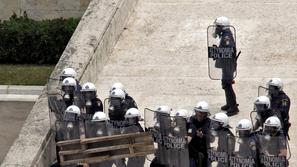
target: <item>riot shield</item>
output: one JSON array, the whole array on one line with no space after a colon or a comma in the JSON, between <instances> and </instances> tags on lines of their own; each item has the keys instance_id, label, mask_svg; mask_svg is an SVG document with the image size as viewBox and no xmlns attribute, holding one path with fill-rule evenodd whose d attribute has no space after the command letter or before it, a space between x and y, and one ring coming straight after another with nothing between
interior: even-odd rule
<instances>
[{"instance_id":1,"label":"riot shield","mask_svg":"<svg viewBox=\"0 0 297 167\"><path fill-rule=\"evenodd\" d=\"M261 86L259 86L258 89L258 97L261 96L268 96L268 88Z\"/></svg>"},{"instance_id":2,"label":"riot shield","mask_svg":"<svg viewBox=\"0 0 297 167\"><path fill-rule=\"evenodd\" d=\"M283 167L287 167L288 165L288 161L287 157L290 157L290 155L288 155L288 143L285 136L272 136L261 134L258 135L259 148L260 162L261 166L268 167L276 167L274 166Z\"/></svg>"},{"instance_id":3,"label":"riot shield","mask_svg":"<svg viewBox=\"0 0 297 167\"><path fill-rule=\"evenodd\" d=\"M169 149L170 153L168 158L169 160L169 166L171 167L175 167L190 166L189 158L188 143L186 139L187 133L187 121L184 117L175 116L172 120L172 127L174 127L170 129L173 131L169 134L169 136L164 139L164 143L167 148Z\"/></svg>"},{"instance_id":4,"label":"riot shield","mask_svg":"<svg viewBox=\"0 0 297 167\"><path fill-rule=\"evenodd\" d=\"M259 117L258 113L254 110L250 112L250 119L253 126L253 130L257 130L259 127Z\"/></svg>"},{"instance_id":5,"label":"riot shield","mask_svg":"<svg viewBox=\"0 0 297 167\"><path fill-rule=\"evenodd\" d=\"M211 130L210 131L207 138L207 142L209 145L208 152L207 150L208 155L209 163L210 166L223 167L228 167L229 165L229 161L228 154L231 154L229 153L234 152L234 146L235 142L234 141L234 137L228 135L226 131L222 130L217 131Z\"/></svg>"},{"instance_id":6,"label":"riot shield","mask_svg":"<svg viewBox=\"0 0 297 167\"><path fill-rule=\"evenodd\" d=\"M86 138L101 137L105 136L109 136L112 134L112 130L109 125L107 121L98 121L86 120L85 123L85 130ZM90 167L111 167L113 163L112 161L103 161L105 162L95 163L90 165ZM95 143L89 145L89 149L103 147L107 145L104 143ZM99 152L92 155L95 156L101 157L108 156L105 152Z\"/></svg>"},{"instance_id":7,"label":"riot shield","mask_svg":"<svg viewBox=\"0 0 297 167\"><path fill-rule=\"evenodd\" d=\"M235 143L234 151L229 154L229 166L232 167L257 167L257 158L256 141L254 138L248 137L236 137L238 136L234 137Z\"/></svg>"},{"instance_id":8,"label":"riot shield","mask_svg":"<svg viewBox=\"0 0 297 167\"><path fill-rule=\"evenodd\" d=\"M189 159L188 144L186 139L187 133L187 121L185 118L177 116L173 117L168 114L160 113L156 111L146 108L144 112L144 121L145 127L153 132L154 141L158 146L156 155L157 163L170 167L189 166Z\"/></svg>"},{"instance_id":9,"label":"riot shield","mask_svg":"<svg viewBox=\"0 0 297 167\"><path fill-rule=\"evenodd\" d=\"M159 164L168 166L170 163L170 156L171 152L169 148L172 147L171 144L170 139L172 135L172 123L171 116L168 114L162 113L146 108L144 112L145 118L145 125L146 129L150 129L152 131L154 142L157 144L156 159L155 161Z\"/></svg>"},{"instance_id":10,"label":"riot shield","mask_svg":"<svg viewBox=\"0 0 297 167\"><path fill-rule=\"evenodd\" d=\"M58 141L62 141L75 139L79 139L80 137L79 125L79 121L56 121L56 140Z\"/></svg>"},{"instance_id":11,"label":"riot shield","mask_svg":"<svg viewBox=\"0 0 297 167\"><path fill-rule=\"evenodd\" d=\"M234 27L232 26L225 26L224 29L219 35L215 36L212 34L216 33L216 30L217 26L213 25L209 25L207 29L207 35L208 57L208 72L210 79L215 80L219 80L223 79L228 80L232 80L235 78L237 74L236 70L237 66L237 59L239 55L237 55L236 48L236 32Z\"/></svg>"},{"instance_id":12,"label":"riot shield","mask_svg":"<svg viewBox=\"0 0 297 167\"><path fill-rule=\"evenodd\" d=\"M49 113L51 129L54 130L56 129L55 124L57 120L60 121L64 120L63 119L63 114L66 108L65 104L63 101L63 97L61 89L59 86L59 79L55 78L49 78L47 84L47 95L48 99Z\"/></svg>"}]
</instances>

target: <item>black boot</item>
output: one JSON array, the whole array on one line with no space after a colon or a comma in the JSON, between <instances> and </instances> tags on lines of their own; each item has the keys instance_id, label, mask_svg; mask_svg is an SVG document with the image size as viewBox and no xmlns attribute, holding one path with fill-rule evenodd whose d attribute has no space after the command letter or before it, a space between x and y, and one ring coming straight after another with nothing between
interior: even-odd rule
<instances>
[{"instance_id":1,"label":"black boot","mask_svg":"<svg viewBox=\"0 0 297 167\"><path fill-rule=\"evenodd\" d=\"M221 109L221 110L226 111L230 108L229 105L225 104L227 105L222 106Z\"/></svg>"},{"instance_id":2,"label":"black boot","mask_svg":"<svg viewBox=\"0 0 297 167\"><path fill-rule=\"evenodd\" d=\"M239 104L237 104L233 106L228 109L226 114L229 116L231 116L235 115L239 112L238 105Z\"/></svg>"}]
</instances>

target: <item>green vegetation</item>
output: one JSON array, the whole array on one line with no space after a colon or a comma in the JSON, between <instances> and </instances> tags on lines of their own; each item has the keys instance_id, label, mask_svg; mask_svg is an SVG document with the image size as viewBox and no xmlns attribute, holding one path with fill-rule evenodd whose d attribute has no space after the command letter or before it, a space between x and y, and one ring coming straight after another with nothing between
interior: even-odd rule
<instances>
[{"instance_id":1,"label":"green vegetation","mask_svg":"<svg viewBox=\"0 0 297 167\"><path fill-rule=\"evenodd\" d=\"M71 18L67 19L59 18L59 19L36 21L27 17L26 13L24 13L24 16L18 17L14 14L10 19L11 20L0 21L0 64L39 64L37 65L45 64L56 64L58 61L66 46L78 24L80 19Z\"/></svg>"},{"instance_id":2,"label":"green vegetation","mask_svg":"<svg viewBox=\"0 0 297 167\"><path fill-rule=\"evenodd\" d=\"M40 66L34 65L6 65L0 64L0 85L45 85L49 76L53 70L55 66L48 66L44 65Z\"/></svg>"}]
</instances>

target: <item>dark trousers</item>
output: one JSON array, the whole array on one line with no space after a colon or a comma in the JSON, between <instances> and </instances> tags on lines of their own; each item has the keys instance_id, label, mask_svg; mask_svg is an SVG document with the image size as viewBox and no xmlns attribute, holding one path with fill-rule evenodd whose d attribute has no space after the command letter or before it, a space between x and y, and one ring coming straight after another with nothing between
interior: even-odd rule
<instances>
[{"instance_id":1,"label":"dark trousers","mask_svg":"<svg viewBox=\"0 0 297 167\"><path fill-rule=\"evenodd\" d=\"M237 104L236 100L236 96L232 86L232 80L228 79L222 79L222 87L224 90L225 91L226 103L229 107L232 107L236 105Z\"/></svg>"}]
</instances>

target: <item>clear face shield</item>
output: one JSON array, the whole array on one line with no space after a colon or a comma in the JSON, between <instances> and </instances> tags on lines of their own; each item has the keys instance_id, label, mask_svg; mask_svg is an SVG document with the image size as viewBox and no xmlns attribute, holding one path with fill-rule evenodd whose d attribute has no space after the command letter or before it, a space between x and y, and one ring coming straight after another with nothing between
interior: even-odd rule
<instances>
[{"instance_id":1,"label":"clear face shield","mask_svg":"<svg viewBox=\"0 0 297 167\"><path fill-rule=\"evenodd\" d=\"M217 25L213 27L212 34L213 38L216 38L221 36L223 30L223 26Z\"/></svg>"},{"instance_id":2,"label":"clear face shield","mask_svg":"<svg viewBox=\"0 0 297 167\"><path fill-rule=\"evenodd\" d=\"M264 127L263 131L265 135L274 136L278 133L278 127L272 126L270 126L264 125Z\"/></svg>"},{"instance_id":3,"label":"clear face shield","mask_svg":"<svg viewBox=\"0 0 297 167\"><path fill-rule=\"evenodd\" d=\"M236 132L238 136L242 138L249 137L251 133L251 130L248 130L244 129L246 130L241 129L237 129Z\"/></svg>"},{"instance_id":4,"label":"clear face shield","mask_svg":"<svg viewBox=\"0 0 297 167\"><path fill-rule=\"evenodd\" d=\"M211 120L210 126L211 130L217 131L218 130L222 129L223 122L222 124L222 122L214 121L216 120Z\"/></svg>"},{"instance_id":5,"label":"clear face shield","mask_svg":"<svg viewBox=\"0 0 297 167\"><path fill-rule=\"evenodd\" d=\"M126 118L126 120L129 126L130 125L131 126L132 125L136 125L138 123L139 119L138 117L132 117L130 118Z\"/></svg>"},{"instance_id":6,"label":"clear face shield","mask_svg":"<svg viewBox=\"0 0 297 167\"><path fill-rule=\"evenodd\" d=\"M62 91L64 92L63 99L66 101L68 101L72 99L75 91L75 86L62 86Z\"/></svg>"},{"instance_id":7,"label":"clear face shield","mask_svg":"<svg viewBox=\"0 0 297 167\"><path fill-rule=\"evenodd\" d=\"M267 108L265 104L255 104L254 108L255 106L255 111L259 113L261 113L267 110Z\"/></svg>"},{"instance_id":8,"label":"clear face shield","mask_svg":"<svg viewBox=\"0 0 297 167\"><path fill-rule=\"evenodd\" d=\"M77 114L73 113L65 112L64 115L64 119L62 120L67 121L78 121L79 120L79 116Z\"/></svg>"},{"instance_id":9,"label":"clear face shield","mask_svg":"<svg viewBox=\"0 0 297 167\"><path fill-rule=\"evenodd\" d=\"M268 90L268 94L271 96L277 96L279 93L279 88L275 86L271 85L269 85Z\"/></svg>"},{"instance_id":10,"label":"clear face shield","mask_svg":"<svg viewBox=\"0 0 297 167\"><path fill-rule=\"evenodd\" d=\"M83 90L82 95L85 101L85 105L88 107L92 106L92 100L96 98L96 92L94 91L84 91Z\"/></svg>"}]
</instances>

